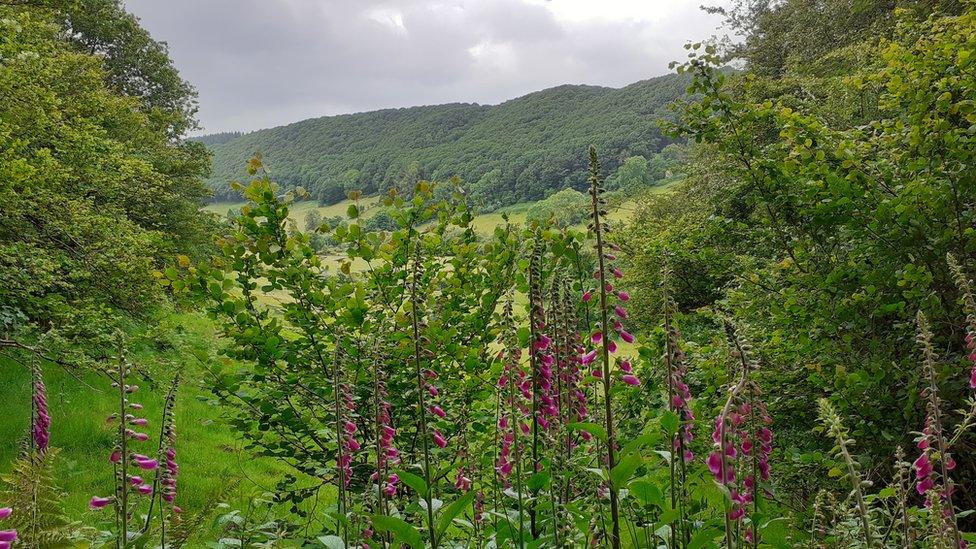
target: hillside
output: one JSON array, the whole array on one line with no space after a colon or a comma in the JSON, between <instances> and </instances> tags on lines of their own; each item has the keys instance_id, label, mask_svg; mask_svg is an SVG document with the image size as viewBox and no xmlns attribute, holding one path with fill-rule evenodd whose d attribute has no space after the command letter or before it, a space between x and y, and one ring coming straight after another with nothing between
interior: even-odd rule
<instances>
[{"instance_id":1,"label":"hillside","mask_svg":"<svg viewBox=\"0 0 976 549\"><path fill-rule=\"evenodd\" d=\"M303 186L325 204L342 200L347 189L360 189L370 194L418 178L445 179L456 175L468 182L472 191L489 208L543 198L549 191L570 185L582 189L585 179L585 148L595 144L610 173L627 157L637 155L651 156L670 142L660 134L656 122L667 114L666 105L683 94L687 83L681 76L669 75L631 84L622 88L566 85L540 91L496 105L453 104L395 109L311 119L280 127L250 133L226 141L205 136L198 138L213 151L213 172L208 182L218 200L239 199L226 183L245 177L245 161L256 152L262 153L276 181L286 187Z\"/></svg>"}]
</instances>

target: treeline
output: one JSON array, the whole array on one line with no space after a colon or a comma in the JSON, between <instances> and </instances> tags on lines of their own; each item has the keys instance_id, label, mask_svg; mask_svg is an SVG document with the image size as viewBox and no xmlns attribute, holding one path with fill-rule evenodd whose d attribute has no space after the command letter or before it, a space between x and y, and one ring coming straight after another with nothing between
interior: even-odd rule
<instances>
[{"instance_id":1,"label":"treeline","mask_svg":"<svg viewBox=\"0 0 976 549\"><path fill-rule=\"evenodd\" d=\"M208 154L203 145L181 141L186 132L195 127L196 92L182 80L169 59L165 45L153 40L118 0L78 0L74 2L0 3L0 160L0 324L0 349L35 344L42 335L47 345L73 351L107 341L117 324L145 314L161 297L150 273L178 253L200 255L211 246L213 221L198 211L208 192L201 179L208 172Z\"/></svg>"},{"instance_id":2,"label":"treeline","mask_svg":"<svg viewBox=\"0 0 976 549\"><path fill-rule=\"evenodd\" d=\"M459 175L482 208L491 209L518 202L539 199L565 187L585 188L586 168L581 151L594 144L607 154L607 170L611 173L630 156L651 157L673 141L661 135L655 121L668 115L667 104L684 94L688 79L674 74L634 83L621 89L566 85L534 93L494 106L455 104L395 109L314 119L252 133L209 147L213 153L213 173L209 180L217 199L238 199L228 182L245 178L242 166L258 151L275 170L277 182L285 188L304 187L316 199L325 204L341 201L350 189L372 194L396 187L409 193L417 179L444 180Z\"/></svg>"}]
</instances>

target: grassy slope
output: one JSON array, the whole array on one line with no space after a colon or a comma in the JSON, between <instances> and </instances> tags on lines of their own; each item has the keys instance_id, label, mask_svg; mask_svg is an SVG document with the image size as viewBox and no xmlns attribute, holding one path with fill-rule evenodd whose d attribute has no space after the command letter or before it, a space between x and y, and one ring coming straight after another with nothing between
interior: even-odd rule
<instances>
[{"instance_id":1,"label":"grassy slope","mask_svg":"<svg viewBox=\"0 0 976 549\"><path fill-rule=\"evenodd\" d=\"M207 378L198 362L186 353L137 344L130 357L137 370L144 370L160 380L167 380L175 367L182 366L186 369L185 381L179 394L176 409L180 471L178 503L185 511L185 520L201 522L187 546L197 547L216 537L210 517L217 503L222 501L242 509L253 497L273 488L285 467L271 460L252 457L244 451L232 428L221 421L219 411L208 402ZM114 426L106 424L106 418L117 406L115 394L106 378L94 373L79 373L77 378L54 366L47 366L45 372L52 423L51 445L61 449L56 477L67 495L62 504L69 516L93 526L111 518L111 511L93 512L86 508L91 495L109 495L112 491L112 469L107 460L114 442ZM11 360L0 360L0 439L8 442L0 447L0 471L8 471L27 430L30 410L30 377L23 367ZM186 349L211 350L216 347L212 323L200 314L173 314L163 320L163 330L174 330L179 346ZM154 388L140 379L136 401L144 404L151 441L137 444L138 452L153 455L158 442L159 416L165 387Z\"/></svg>"}]
</instances>

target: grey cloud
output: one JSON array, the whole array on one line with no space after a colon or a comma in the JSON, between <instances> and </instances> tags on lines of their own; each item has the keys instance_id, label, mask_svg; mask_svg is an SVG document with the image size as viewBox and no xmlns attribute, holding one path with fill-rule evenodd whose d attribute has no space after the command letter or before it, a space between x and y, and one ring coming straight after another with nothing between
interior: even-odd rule
<instances>
[{"instance_id":1,"label":"grey cloud","mask_svg":"<svg viewBox=\"0 0 976 549\"><path fill-rule=\"evenodd\" d=\"M200 92L200 120L207 131L247 130L283 124L310 117L383 108L462 101L493 103L564 82L617 86L665 73L670 60L683 56L682 43L708 36L718 24L690 3L661 22L607 19L579 22L560 21L543 5L517 0L128 0L127 6L158 39L167 41L179 70Z\"/></svg>"}]
</instances>

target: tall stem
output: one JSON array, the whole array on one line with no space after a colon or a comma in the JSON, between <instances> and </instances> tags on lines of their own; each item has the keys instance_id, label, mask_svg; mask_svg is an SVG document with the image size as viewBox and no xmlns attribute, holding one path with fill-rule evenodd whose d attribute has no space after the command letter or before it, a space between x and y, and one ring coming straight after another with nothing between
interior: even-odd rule
<instances>
[{"instance_id":1,"label":"tall stem","mask_svg":"<svg viewBox=\"0 0 976 549\"><path fill-rule=\"evenodd\" d=\"M607 435L607 479L611 478L609 473L616 465L615 447L616 443L613 425L611 398L610 354L608 345L609 337L607 283L600 198L602 178L595 150L591 146L590 153L591 174L590 174L593 229L595 235L599 277L601 329L603 333L601 344L605 423ZM620 549L619 507L616 489L611 484L609 488L611 509L611 545L613 549Z\"/></svg>"},{"instance_id":2,"label":"tall stem","mask_svg":"<svg viewBox=\"0 0 976 549\"><path fill-rule=\"evenodd\" d=\"M432 502L431 462L426 419L426 403L423 371L421 365L421 356L422 350L420 340L420 320L418 308L418 286L420 282L420 266L419 243L415 243L413 277L410 291L412 328L413 334L415 371L418 394L418 408L417 413L419 426L418 430L422 445L424 472L424 476L427 487L425 498L431 548L436 549L437 545L436 532L434 522Z\"/></svg>"},{"instance_id":3,"label":"tall stem","mask_svg":"<svg viewBox=\"0 0 976 549\"><path fill-rule=\"evenodd\" d=\"M118 344L118 357L119 421L118 434L121 454L119 462L120 471L116 476L119 506L119 527L121 534L118 546L123 548L127 547L128 533L127 523L129 510L128 505L128 483L127 473L128 461L126 425L126 373L127 367L121 335Z\"/></svg>"}]
</instances>

